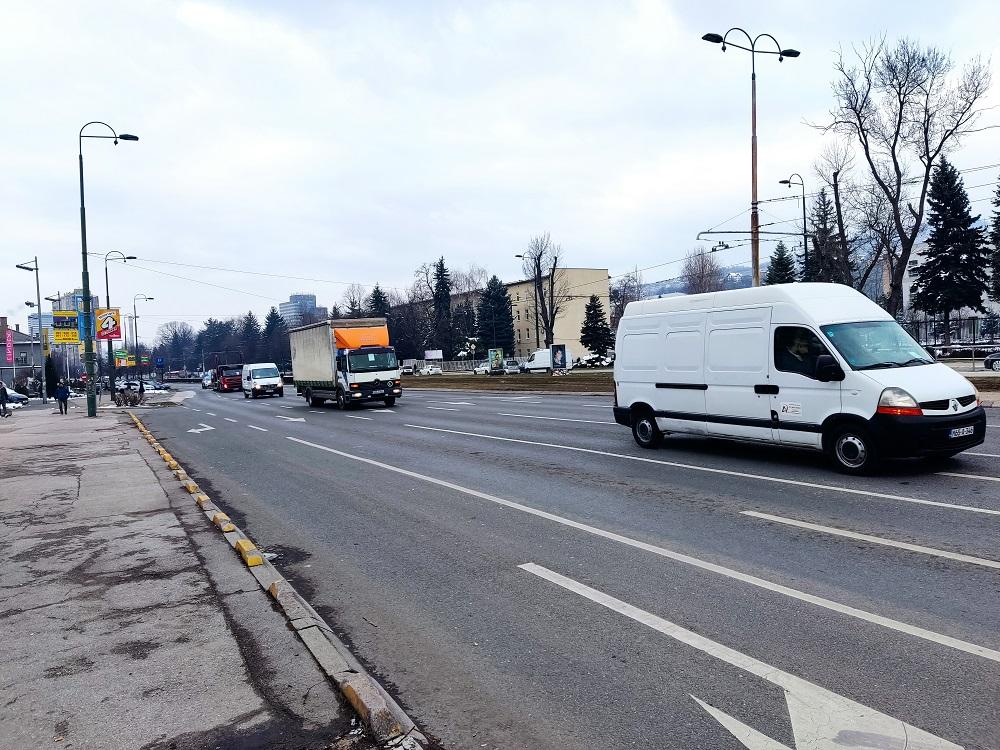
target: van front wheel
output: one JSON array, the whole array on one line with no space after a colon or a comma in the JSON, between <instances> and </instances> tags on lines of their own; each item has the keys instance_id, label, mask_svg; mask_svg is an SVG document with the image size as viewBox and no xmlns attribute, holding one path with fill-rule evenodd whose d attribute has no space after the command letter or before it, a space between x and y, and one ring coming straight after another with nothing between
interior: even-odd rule
<instances>
[{"instance_id":1,"label":"van front wheel","mask_svg":"<svg viewBox=\"0 0 1000 750\"><path fill-rule=\"evenodd\" d=\"M634 414L632 418L632 428L633 436L636 442L640 447L648 449L655 449L661 444L663 436L656 423L655 418L651 412Z\"/></svg>"},{"instance_id":2,"label":"van front wheel","mask_svg":"<svg viewBox=\"0 0 1000 750\"><path fill-rule=\"evenodd\" d=\"M858 475L871 474L880 463L874 438L864 426L847 424L834 428L827 441L827 450L836 467L841 471L848 474Z\"/></svg>"}]
</instances>

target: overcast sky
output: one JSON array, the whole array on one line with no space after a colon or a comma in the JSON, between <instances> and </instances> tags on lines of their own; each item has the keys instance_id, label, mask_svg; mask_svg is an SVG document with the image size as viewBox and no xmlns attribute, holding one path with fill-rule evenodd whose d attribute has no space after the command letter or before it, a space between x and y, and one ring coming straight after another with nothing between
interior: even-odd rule
<instances>
[{"instance_id":1,"label":"overcast sky","mask_svg":"<svg viewBox=\"0 0 1000 750\"><path fill-rule=\"evenodd\" d=\"M451 268L480 263L507 281L521 276L515 255L535 233L550 231L569 266L608 267L612 274L675 261L696 246L695 234L747 209L749 202L749 55L702 42L701 34L737 26L770 33L803 55L794 60L761 59L758 70L761 198L788 194L777 181L799 171L814 185L811 167L824 139L804 121L821 122L831 103L829 87L835 50L877 35L910 36L950 51L958 62L993 51L1000 15L996 2L602 2L231 2L3 2L3 116L0 125L0 313L26 324L25 300L34 299L34 279L12 265L39 256L43 296L81 285L76 136L81 124L96 119L141 137L139 143L84 141L90 251L123 250L144 260L111 266L112 303L129 308L138 292L157 298L140 306L140 335L149 341L162 322L259 313L296 292L314 292L326 306L340 300L347 282L405 287L417 265L443 255ZM961 168L1000 162L999 129L971 136L952 159ZM795 218L801 209L792 201L768 205L762 221ZM104 296L103 258L91 258L92 288ZM677 262L644 272L647 282L677 275ZM995 83L989 104L1000 105L1000 57L992 61ZM311 281L209 270L191 265L242 269ZM748 247L725 251L723 263L749 260ZM996 182L996 169L969 176L967 185ZM970 191L973 199L989 197L989 187ZM723 228L746 228L746 215ZM1000 107L983 122L1000 123Z\"/></svg>"}]
</instances>

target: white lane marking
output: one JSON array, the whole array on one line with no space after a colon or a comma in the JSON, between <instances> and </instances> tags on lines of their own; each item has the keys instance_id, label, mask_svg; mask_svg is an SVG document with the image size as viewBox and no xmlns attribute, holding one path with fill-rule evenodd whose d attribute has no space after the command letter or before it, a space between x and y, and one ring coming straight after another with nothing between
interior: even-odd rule
<instances>
[{"instance_id":1,"label":"white lane marking","mask_svg":"<svg viewBox=\"0 0 1000 750\"><path fill-rule=\"evenodd\" d=\"M1000 454L981 453L969 452L963 452L961 455L984 457L996 458L1000 458Z\"/></svg>"},{"instance_id":2,"label":"white lane marking","mask_svg":"<svg viewBox=\"0 0 1000 750\"><path fill-rule=\"evenodd\" d=\"M430 403L434 403L441 404L457 406L474 406L475 404L471 402L459 401L444 401L427 399Z\"/></svg>"},{"instance_id":3,"label":"white lane marking","mask_svg":"<svg viewBox=\"0 0 1000 750\"><path fill-rule=\"evenodd\" d=\"M582 404L581 404L575 405L584 408L591 408L610 409L614 407L610 404L606 405Z\"/></svg>"},{"instance_id":4,"label":"white lane marking","mask_svg":"<svg viewBox=\"0 0 1000 750\"><path fill-rule=\"evenodd\" d=\"M633 620L701 652L783 689L796 749L841 747L845 738L859 737L883 747L918 747L930 750L961 750L961 747L787 672L686 629L665 619L534 563L526 563L517 567ZM746 747L752 750L792 750L787 747L693 696L690 696Z\"/></svg>"},{"instance_id":5,"label":"white lane marking","mask_svg":"<svg viewBox=\"0 0 1000 750\"><path fill-rule=\"evenodd\" d=\"M268 431L266 428L264 428L252 425L246 425L251 429L252 429L265 432Z\"/></svg>"},{"instance_id":6,"label":"white lane marking","mask_svg":"<svg viewBox=\"0 0 1000 750\"><path fill-rule=\"evenodd\" d=\"M392 413L392 414L396 413L395 410L388 408L383 408L381 409L373 410L372 413Z\"/></svg>"},{"instance_id":7,"label":"white lane marking","mask_svg":"<svg viewBox=\"0 0 1000 750\"><path fill-rule=\"evenodd\" d=\"M199 423L200 429L196 429L194 428L187 430L190 433L200 433L208 431L212 431L216 429L209 425L203 423Z\"/></svg>"},{"instance_id":8,"label":"white lane marking","mask_svg":"<svg viewBox=\"0 0 1000 750\"><path fill-rule=\"evenodd\" d=\"M742 511L740 514L770 521L834 535L907 550L920 553L954 560L996 569L1000 569L1000 561L993 560L940 550L928 547L845 530L754 511Z\"/></svg>"},{"instance_id":9,"label":"white lane marking","mask_svg":"<svg viewBox=\"0 0 1000 750\"><path fill-rule=\"evenodd\" d=\"M1000 651L995 650L915 626L801 591L726 567L566 518L558 515L443 480L290 436L285 437L294 442L449 489L538 517L685 564L846 615L994 661L1000 662Z\"/></svg>"},{"instance_id":10,"label":"white lane marking","mask_svg":"<svg viewBox=\"0 0 1000 750\"><path fill-rule=\"evenodd\" d=\"M207 415L215 417L216 416L218 416L214 413L210 412L205 412Z\"/></svg>"},{"instance_id":11,"label":"white lane marking","mask_svg":"<svg viewBox=\"0 0 1000 750\"><path fill-rule=\"evenodd\" d=\"M282 415L273 415L277 418L292 422L306 422L305 418L299 417L297 418L293 417L289 417Z\"/></svg>"},{"instance_id":12,"label":"white lane marking","mask_svg":"<svg viewBox=\"0 0 1000 750\"><path fill-rule=\"evenodd\" d=\"M500 416L517 417L523 418L545 420L594 424L613 425L618 425L614 422L580 419L563 418L543 416L507 413L496 413Z\"/></svg>"},{"instance_id":13,"label":"white lane marking","mask_svg":"<svg viewBox=\"0 0 1000 750\"><path fill-rule=\"evenodd\" d=\"M371 417L367 417L358 415L344 415L345 417L350 418L371 421Z\"/></svg>"},{"instance_id":14,"label":"white lane marking","mask_svg":"<svg viewBox=\"0 0 1000 750\"><path fill-rule=\"evenodd\" d=\"M238 420L230 418L224 418L226 422L227 421L233 423L237 423L238 421Z\"/></svg>"},{"instance_id":15,"label":"white lane marking","mask_svg":"<svg viewBox=\"0 0 1000 750\"><path fill-rule=\"evenodd\" d=\"M1000 516L999 510L928 500L897 495L769 476L663 460L586 448L460 431L442 428L409 424L404 427L482 438L499 441L553 448L622 459L729 476L733 476L775 483L805 487L849 494L886 499L957 510Z\"/></svg>"},{"instance_id":16,"label":"white lane marking","mask_svg":"<svg viewBox=\"0 0 1000 750\"><path fill-rule=\"evenodd\" d=\"M946 476L960 478L974 479L984 481L1000 482L1000 477L994 477L979 475L968 474L952 472L937 472L936 475L941 476Z\"/></svg>"},{"instance_id":17,"label":"white lane marking","mask_svg":"<svg viewBox=\"0 0 1000 750\"><path fill-rule=\"evenodd\" d=\"M292 409L295 406L291 405L278 405L278 408Z\"/></svg>"},{"instance_id":18,"label":"white lane marking","mask_svg":"<svg viewBox=\"0 0 1000 750\"><path fill-rule=\"evenodd\" d=\"M319 414L323 414L327 412L314 410L309 410L309 413Z\"/></svg>"},{"instance_id":19,"label":"white lane marking","mask_svg":"<svg viewBox=\"0 0 1000 750\"><path fill-rule=\"evenodd\" d=\"M194 411L198 411L197 412L203 411L201 409L193 407L187 407Z\"/></svg>"},{"instance_id":20,"label":"white lane marking","mask_svg":"<svg viewBox=\"0 0 1000 750\"><path fill-rule=\"evenodd\" d=\"M425 406L426 409L438 410L453 411L460 411L456 408L447 407L429 406Z\"/></svg>"}]
</instances>

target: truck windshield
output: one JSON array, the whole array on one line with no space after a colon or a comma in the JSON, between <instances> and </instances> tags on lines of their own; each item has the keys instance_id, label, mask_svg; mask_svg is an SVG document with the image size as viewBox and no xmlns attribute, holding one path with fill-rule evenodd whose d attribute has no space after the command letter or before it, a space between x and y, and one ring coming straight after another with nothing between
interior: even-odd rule
<instances>
[{"instance_id":1,"label":"truck windshield","mask_svg":"<svg viewBox=\"0 0 1000 750\"><path fill-rule=\"evenodd\" d=\"M823 333L854 370L864 370L925 365L933 363L933 358L894 321L869 321L827 325L820 327Z\"/></svg>"},{"instance_id":2,"label":"truck windshield","mask_svg":"<svg viewBox=\"0 0 1000 750\"><path fill-rule=\"evenodd\" d=\"M349 368L351 372L368 372L386 370L392 370L398 367L395 353L391 351L379 351L377 352L358 352L350 354L348 358L349 362Z\"/></svg>"},{"instance_id":3,"label":"truck windshield","mask_svg":"<svg viewBox=\"0 0 1000 750\"><path fill-rule=\"evenodd\" d=\"M256 379L261 378L276 378L280 376L277 368L270 367L268 368L260 368L252 370L252 378Z\"/></svg>"},{"instance_id":4,"label":"truck windshield","mask_svg":"<svg viewBox=\"0 0 1000 750\"><path fill-rule=\"evenodd\" d=\"M223 377L230 377L241 376L242 373L240 369L225 369L221 372Z\"/></svg>"}]
</instances>

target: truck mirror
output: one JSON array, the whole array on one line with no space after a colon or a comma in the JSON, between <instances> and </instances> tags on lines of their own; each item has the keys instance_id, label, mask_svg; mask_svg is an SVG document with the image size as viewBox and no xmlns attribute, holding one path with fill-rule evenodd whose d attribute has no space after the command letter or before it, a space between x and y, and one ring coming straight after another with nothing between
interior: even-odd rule
<instances>
[{"instance_id":1,"label":"truck mirror","mask_svg":"<svg viewBox=\"0 0 1000 750\"><path fill-rule=\"evenodd\" d=\"M815 378L821 382L836 382L843 381L845 377L845 373L832 355L826 354L822 354L817 357L815 373Z\"/></svg>"}]
</instances>

